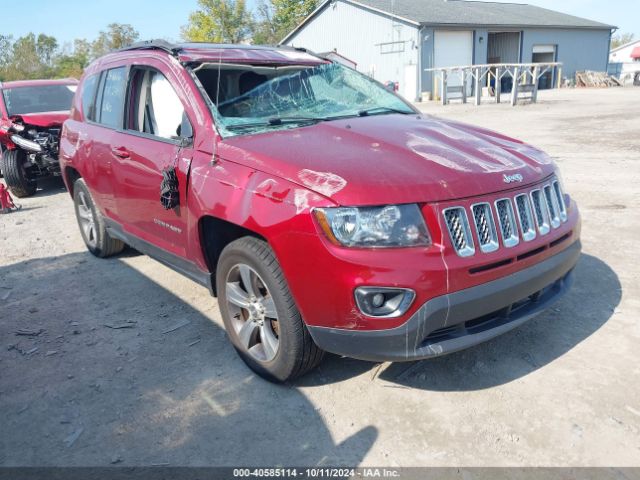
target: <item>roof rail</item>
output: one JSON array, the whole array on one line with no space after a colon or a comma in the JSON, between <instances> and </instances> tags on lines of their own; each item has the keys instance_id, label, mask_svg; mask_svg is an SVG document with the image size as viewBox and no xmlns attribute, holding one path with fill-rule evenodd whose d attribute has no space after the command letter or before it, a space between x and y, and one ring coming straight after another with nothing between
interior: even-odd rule
<instances>
[{"instance_id":1,"label":"roof rail","mask_svg":"<svg viewBox=\"0 0 640 480\"><path fill-rule=\"evenodd\" d=\"M170 54L175 56L176 54L181 48L179 45L171 43L165 40L161 39L155 39L151 40L136 42L128 46L115 50L119 52L134 50L147 50L155 49L162 50Z\"/></svg>"},{"instance_id":2,"label":"roof rail","mask_svg":"<svg viewBox=\"0 0 640 480\"><path fill-rule=\"evenodd\" d=\"M275 47L279 49L281 49L295 51L310 54L308 55L314 56L318 58L326 60L330 60L324 55L303 47L297 47L289 45L282 44L278 43Z\"/></svg>"},{"instance_id":3,"label":"roof rail","mask_svg":"<svg viewBox=\"0 0 640 480\"><path fill-rule=\"evenodd\" d=\"M155 49L164 51L174 56L188 47L188 44L176 44L160 39L151 40L136 42L128 46L115 50L119 52L137 50L151 50ZM310 50L302 47L296 47L288 45L279 44L274 46L259 46L261 47L272 48L306 53L312 56L326 60L331 60ZM247 45L246 48L251 48L253 45ZM207 42L201 42L206 45L210 44ZM199 42L191 42L195 44ZM223 44L218 44L223 46Z\"/></svg>"}]
</instances>

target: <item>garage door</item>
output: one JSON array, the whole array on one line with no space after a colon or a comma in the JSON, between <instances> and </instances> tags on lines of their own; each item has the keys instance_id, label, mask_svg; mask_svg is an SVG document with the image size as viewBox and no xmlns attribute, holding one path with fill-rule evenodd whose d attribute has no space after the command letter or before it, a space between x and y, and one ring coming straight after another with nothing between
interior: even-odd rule
<instances>
[{"instance_id":1,"label":"garage door","mask_svg":"<svg viewBox=\"0 0 640 480\"><path fill-rule=\"evenodd\" d=\"M434 67L443 67L473 65L473 31L436 31L434 37ZM460 86L462 82L461 78L457 75L449 77L449 86ZM471 83L469 80L467 89L469 95L471 92Z\"/></svg>"}]
</instances>

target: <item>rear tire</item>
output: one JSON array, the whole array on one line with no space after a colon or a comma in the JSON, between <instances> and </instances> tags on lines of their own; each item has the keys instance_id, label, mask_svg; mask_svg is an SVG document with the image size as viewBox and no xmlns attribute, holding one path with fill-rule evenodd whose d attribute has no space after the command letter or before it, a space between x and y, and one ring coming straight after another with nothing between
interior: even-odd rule
<instances>
[{"instance_id":1,"label":"rear tire","mask_svg":"<svg viewBox=\"0 0 640 480\"><path fill-rule=\"evenodd\" d=\"M19 149L5 150L3 153L0 167L8 187L12 194L19 198L22 198L34 195L37 190L37 182L35 178L27 172L26 167L27 158L25 152Z\"/></svg>"},{"instance_id":2,"label":"rear tire","mask_svg":"<svg viewBox=\"0 0 640 480\"><path fill-rule=\"evenodd\" d=\"M305 374L317 366L322 360L324 353L313 341L296 306L276 257L267 242L251 237L244 237L227 244L220 257L216 273L216 281L219 305L226 330L233 345L244 362L259 375L271 381L285 382ZM247 278L252 286L247 288Z\"/></svg>"},{"instance_id":3,"label":"rear tire","mask_svg":"<svg viewBox=\"0 0 640 480\"><path fill-rule=\"evenodd\" d=\"M102 258L114 255L121 252L125 248L125 244L121 241L110 236L106 229L104 218L95 204L84 180L80 178L74 182L73 189L73 193L76 216L82 237L89 251L96 256Z\"/></svg>"}]
</instances>

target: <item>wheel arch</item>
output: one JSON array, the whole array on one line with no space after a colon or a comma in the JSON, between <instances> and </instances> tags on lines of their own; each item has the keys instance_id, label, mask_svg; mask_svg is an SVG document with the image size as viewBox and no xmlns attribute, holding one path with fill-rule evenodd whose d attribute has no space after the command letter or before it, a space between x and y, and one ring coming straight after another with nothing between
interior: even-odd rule
<instances>
[{"instance_id":1,"label":"wheel arch","mask_svg":"<svg viewBox=\"0 0 640 480\"><path fill-rule=\"evenodd\" d=\"M210 215L205 215L198 220L198 228L203 257L209 270L215 278L218 261L223 250L228 244L240 238L248 236L262 240L268 244L268 240L262 235L254 231L226 220ZM213 293L217 296L215 285L213 281Z\"/></svg>"},{"instance_id":2,"label":"wheel arch","mask_svg":"<svg viewBox=\"0 0 640 480\"><path fill-rule=\"evenodd\" d=\"M78 170L70 166L66 166L63 175L66 186L67 184L67 189L73 199L73 188L75 181L82 177Z\"/></svg>"}]
</instances>

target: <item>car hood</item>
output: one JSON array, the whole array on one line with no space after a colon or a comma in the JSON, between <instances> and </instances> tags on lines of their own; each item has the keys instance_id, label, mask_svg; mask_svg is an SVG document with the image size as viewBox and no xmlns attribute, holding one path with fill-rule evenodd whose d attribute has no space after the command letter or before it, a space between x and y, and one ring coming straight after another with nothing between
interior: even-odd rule
<instances>
[{"instance_id":1,"label":"car hood","mask_svg":"<svg viewBox=\"0 0 640 480\"><path fill-rule=\"evenodd\" d=\"M21 121L25 124L45 128L60 127L69 116L69 111L62 111L58 112L48 112L24 114L20 114L11 116L11 121Z\"/></svg>"},{"instance_id":2,"label":"car hood","mask_svg":"<svg viewBox=\"0 0 640 480\"><path fill-rule=\"evenodd\" d=\"M440 201L482 195L536 182L553 173L555 167L551 158L541 151L519 141L481 128L428 116L392 114L355 118L320 123L310 126L250 135L230 137L220 142L218 153L221 157L295 182L342 205L371 205L385 203L403 203Z\"/></svg>"}]
</instances>

